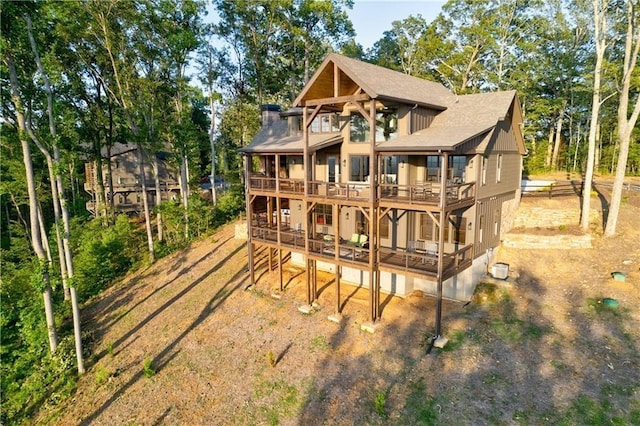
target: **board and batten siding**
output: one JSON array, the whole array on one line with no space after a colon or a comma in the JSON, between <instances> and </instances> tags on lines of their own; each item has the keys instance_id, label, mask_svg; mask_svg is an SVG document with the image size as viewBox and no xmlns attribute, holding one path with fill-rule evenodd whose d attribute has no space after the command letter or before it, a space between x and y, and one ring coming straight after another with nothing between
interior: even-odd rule
<instances>
[{"instance_id":1,"label":"board and batten siding","mask_svg":"<svg viewBox=\"0 0 640 426\"><path fill-rule=\"evenodd\" d=\"M515 193L507 193L496 196L493 196L478 202L476 208L476 223L474 237L474 258L480 257L488 250L499 246L504 227L503 216L503 211L505 203L509 203L515 199Z\"/></svg>"},{"instance_id":2,"label":"board and batten siding","mask_svg":"<svg viewBox=\"0 0 640 426\"><path fill-rule=\"evenodd\" d=\"M495 129L488 143L484 155L477 155L478 165L476 170L477 194L478 201L489 197L519 190L520 186L522 170L522 161L521 156L517 150L517 145L513 134L510 130L510 123L502 121ZM483 180L484 169L486 167L486 173Z\"/></svg>"},{"instance_id":3,"label":"board and batten siding","mask_svg":"<svg viewBox=\"0 0 640 426\"><path fill-rule=\"evenodd\" d=\"M429 128L438 112L434 110L422 107L418 107L413 110L411 116L410 132L413 133L426 128Z\"/></svg>"}]
</instances>

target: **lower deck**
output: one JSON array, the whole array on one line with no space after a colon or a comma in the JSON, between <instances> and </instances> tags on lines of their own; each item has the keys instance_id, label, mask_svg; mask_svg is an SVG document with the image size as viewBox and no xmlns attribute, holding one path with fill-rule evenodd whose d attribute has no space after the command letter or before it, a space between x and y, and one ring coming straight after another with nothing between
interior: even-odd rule
<instances>
[{"instance_id":1,"label":"lower deck","mask_svg":"<svg viewBox=\"0 0 640 426\"><path fill-rule=\"evenodd\" d=\"M308 245L309 259L329 263L340 266L352 267L364 271L371 270L370 256L374 256L373 262L376 270L399 274L406 276L419 278L436 279L438 274L438 253L417 247L412 247L405 249L396 249L385 247L381 247L376 250L371 250L369 245L356 245L342 239L338 241L331 235L323 235L319 234L305 241L306 235L304 231L284 227L279 233L277 229L266 227L251 227L251 238L253 242L277 249L283 249L304 254ZM467 245L451 253L442 253L442 279L446 280L455 276L471 266L473 261L473 245Z\"/></svg>"}]
</instances>

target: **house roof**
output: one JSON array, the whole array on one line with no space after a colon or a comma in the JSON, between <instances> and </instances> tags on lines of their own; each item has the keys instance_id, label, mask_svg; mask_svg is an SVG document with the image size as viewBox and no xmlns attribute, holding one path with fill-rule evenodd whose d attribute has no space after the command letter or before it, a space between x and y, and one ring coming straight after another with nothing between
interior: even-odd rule
<instances>
[{"instance_id":1,"label":"house roof","mask_svg":"<svg viewBox=\"0 0 640 426\"><path fill-rule=\"evenodd\" d=\"M388 141L377 143L377 149L381 151L413 151L436 150L450 151L473 138L486 134L494 129L498 122L508 117L516 99L516 90L459 96L456 101L446 110L439 113L428 128Z\"/></svg>"},{"instance_id":2,"label":"house roof","mask_svg":"<svg viewBox=\"0 0 640 426\"><path fill-rule=\"evenodd\" d=\"M300 94L294 101L293 106L304 106L304 101L320 97L334 97L334 64L350 80L363 90L370 97L374 99L397 101L405 103L414 103L440 110L446 109L449 104L455 100L455 96L441 84L415 77L393 70L333 53L330 53L319 67ZM350 89L340 77L342 91ZM319 96L318 91L323 91L327 93ZM339 93L343 95L348 93Z\"/></svg>"},{"instance_id":3,"label":"house roof","mask_svg":"<svg viewBox=\"0 0 640 426\"><path fill-rule=\"evenodd\" d=\"M284 120L273 122L271 125L262 127L249 145L240 149L240 152L255 153L289 153L302 154L304 142L302 135L288 136L288 123ZM340 143L343 139L341 134L337 133L314 134L310 132L309 137L309 151L312 152L333 145Z\"/></svg>"},{"instance_id":4,"label":"house roof","mask_svg":"<svg viewBox=\"0 0 640 426\"><path fill-rule=\"evenodd\" d=\"M382 100L395 100L402 103L426 105L440 110L428 128L388 141L376 142L376 150L386 152L454 151L462 144L478 137L476 149L484 149L499 122L507 119L511 122L519 152L524 155L526 150L520 129L522 113L515 90L498 92L457 96L452 94L441 84L413 77L388 69L335 54L329 54L294 103L295 107L281 115L295 115L301 112L299 106L308 100L334 97L334 91L339 85L338 94L351 93L356 85L370 97ZM278 152L303 153L303 135L287 136L287 121L281 120L261 129L251 143L241 152L265 153ZM341 142L342 136L335 134L317 134L309 133L309 150L314 151ZM336 71L343 73L335 80Z\"/></svg>"}]
</instances>

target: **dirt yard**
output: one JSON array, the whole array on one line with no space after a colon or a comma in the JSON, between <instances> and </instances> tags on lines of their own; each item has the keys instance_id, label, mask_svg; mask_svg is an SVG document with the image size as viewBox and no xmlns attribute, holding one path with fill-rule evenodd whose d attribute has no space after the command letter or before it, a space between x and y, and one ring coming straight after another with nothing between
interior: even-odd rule
<instances>
[{"instance_id":1,"label":"dirt yard","mask_svg":"<svg viewBox=\"0 0 640 426\"><path fill-rule=\"evenodd\" d=\"M265 252L261 252L257 288L248 290L246 241L233 239L233 226L128 278L83 311L84 328L91 330L95 338L94 354L73 400L62 407L43 409L37 423L114 425L205 424L363 425L368 424L640 424L640 193L627 198L622 209L616 238L606 239L594 233L593 249L539 250L499 249L498 256L518 278L499 285L483 283L471 303L444 302L443 333L449 340L448 346L425 353L434 328L434 299L416 293L405 299L383 296L382 319L374 335L360 330L360 325L367 320L367 292L343 285L343 323L330 323L326 316L335 312L332 276L321 275L319 310L307 316L296 310L305 300L304 270L286 268L286 289L281 300L269 296L277 283L277 271L267 272ZM610 274L615 270L627 273L626 282L613 281ZM604 297L616 298L619 308L609 308L601 302ZM579 206L577 199L557 200L566 207L569 202ZM594 207L600 207L599 198L593 197Z\"/></svg>"}]
</instances>

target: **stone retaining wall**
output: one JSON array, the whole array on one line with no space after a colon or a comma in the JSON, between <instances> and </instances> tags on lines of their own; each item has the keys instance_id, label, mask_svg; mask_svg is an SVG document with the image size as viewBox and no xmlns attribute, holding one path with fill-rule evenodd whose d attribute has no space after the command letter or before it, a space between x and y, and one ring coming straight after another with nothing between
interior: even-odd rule
<instances>
[{"instance_id":1,"label":"stone retaining wall","mask_svg":"<svg viewBox=\"0 0 640 426\"><path fill-rule=\"evenodd\" d=\"M544 235L510 233L505 235L501 245L508 247L522 249L567 249L590 248L592 247L590 235L583 235L579 236L573 235L554 235L550 236Z\"/></svg>"}]
</instances>

